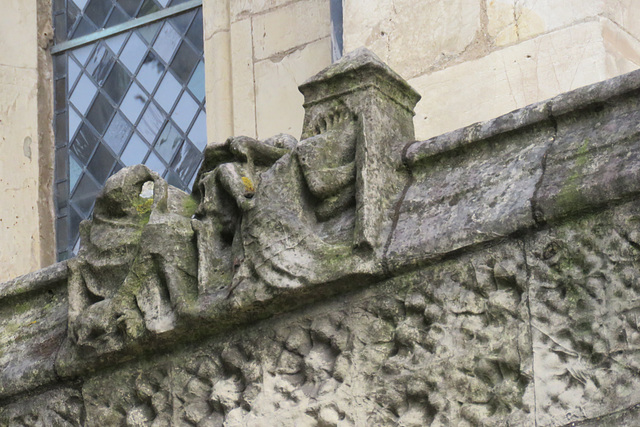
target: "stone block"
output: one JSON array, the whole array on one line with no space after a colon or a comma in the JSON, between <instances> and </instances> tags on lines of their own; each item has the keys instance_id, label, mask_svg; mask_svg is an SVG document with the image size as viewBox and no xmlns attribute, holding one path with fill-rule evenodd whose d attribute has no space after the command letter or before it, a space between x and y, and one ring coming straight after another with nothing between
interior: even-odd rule
<instances>
[{"instance_id":1,"label":"stone block","mask_svg":"<svg viewBox=\"0 0 640 427\"><path fill-rule=\"evenodd\" d=\"M0 65L0 149L2 153L0 157L0 192L3 196L4 203L0 207L0 241L13 243L0 247L0 262L3 266L0 276L0 280L6 280L34 270L40 266L39 212L37 207L38 195L38 112L37 85L38 75L35 69L26 69Z\"/></svg>"},{"instance_id":2,"label":"stone block","mask_svg":"<svg viewBox=\"0 0 640 427\"><path fill-rule=\"evenodd\" d=\"M616 99L615 105L609 104L610 100L592 97L592 89L588 87L551 101L551 111L557 118L557 133L556 140L547 153L545 174L540 183L536 199L537 208L541 217L548 220L556 219L575 212L592 210L596 206L605 206L613 200L624 199L640 192L640 172L636 166L640 160L640 130L637 124L640 120L639 103L635 95ZM627 76L626 81L640 85L640 74L636 73ZM618 78L599 84L600 88L615 88ZM575 103L584 103L581 109L575 109ZM562 111L568 106L572 109L568 112Z\"/></svg>"},{"instance_id":3,"label":"stone block","mask_svg":"<svg viewBox=\"0 0 640 427\"><path fill-rule=\"evenodd\" d=\"M267 59L255 63L254 70L255 74L256 94L257 133L259 138L265 138L283 132L299 137L301 133L304 114L302 94L297 90L297 86L304 82L308 78L327 66L331 63L331 42L329 37L300 48L278 60Z\"/></svg>"},{"instance_id":4,"label":"stone block","mask_svg":"<svg viewBox=\"0 0 640 427\"><path fill-rule=\"evenodd\" d=\"M515 135L507 133L493 138L470 142L461 150L452 150L427 159L413 168L414 180L407 190L398 212L398 220L388 250L388 261L392 269L440 258L445 254L477 243L507 236L518 230L532 226L535 222L531 212L530 199L534 197L536 186L543 173L542 159L547 147L553 140L554 129L550 122L543 122L534 126L532 130ZM460 137L454 132L423 143L427 146L440 144L444 139Z\"/></svg>"},{"instance_id":5,"label":"stone block","mask_svg":"<svg viewBox=\"0 0 640 427\"><path fill-rule=\"evenodd\" d=\"M203 13L204 35L204 39L205 41L212 37L215 33L220 31L229 30L230 19L229 14L229 0L217 0L215 1L203 2L202 13Z\"/></svg>"},{"instance_id":6,"label":"stone block","mask_svg":"<svg viewBox=\"0 0 640 427\"><path fill-rule=\"evenodd\" d=\"M7 66L14 66L18 68L28 68L35 69L37 66L37 4L36 2L25 2L18 0L9 0L3 4L3 12L0 18L0 40L3 40L2 47L0 50L0 64Z\"/></svg>"},{"instance_id":7,"label":"stone block","mask_svg":"<svg viewBox=\"0 0 640 427\"><path fill-rule=\"evenodd\" d=\"M208 108L216 114L207 114L208 142L215 141L223 141L233 133L232 113L233 103L231 67L230 34L227 30L217 32L205 42L205 55L213 59L205 61L206 85L206 96Z\"/></svg>"},{"instance_id":8,"label":"stone block","mask_svg":"<svg viewBox=\"0 0 640 427\"><path fill-rule=\"evenodd\" d=\"M243 135L252 137L256 137L256 107L252 40L251 19L244 19L231 24L231 57L233 93L233 111L234 135Z\"/></svg>"},{"instance_id":9,"label":"stone block","mask_svg":"<svg viewBox=\"0 0 640 427\"><path fill-rule=\"evenodd\" d=\"M231 22L243 19L251 15L262 13L264 12L292 2L291 0L232 0L230 3ZM304 0L296 0L299 1L306 1Z\"/></svg>"},{"instance_id":10,"label":"stone block","mask_svg":"<svg viewBox=\"0 0 640 427\"><path fill-rule=\"evenodd\" d=\"M605 0L604 5L605 15L635 38L640 40L640 4L635 0Z\"/></svg>"},{"instance_id":11,"label":"stone block","mask_svg":"<svg viewBox=\"0 0 640 427\"><path fill-rule=\"evenodd\" d=\"M442 64L466 50L474 47L473 43L481 29L481 5L479 0L455 0L444 2L418 2L410 0L385 0L373 2L365 0L352 0L344 2L344 41L345 51L350 51L365 45L374 52L393 69L405 78L410 78Z\"/></svg>"},{"instance_id":12,"label":"stone block","mask_svg":"<svg viewBox=\"0 0 640 427\"><path fill-rule=\"evenodd\" d=\"M607 75L613 76L629 72L640 68L640 41L631 35L618 25L607 19L603 19L603 36L606 54Z\"/></svg>"},{"instance_id":13,"label":"stone block","mask_svg":"<svg viewBox=\"0 0 640 427\"><path fill-rule=\"evenodd\" d=\"M606 60L601 21L583 23L535 38L492 53L479 59L467 62L409 80L409 82L423 97L416 109L415 125L417 138L428 138L476 122L490 119L526 105L546 99L567 91L611 77L607 73Z\"/></svg>"},{"instance_id":14,"label":"stone block","mask_svg":"<svg viewBox=\"0 0 640 427\"><path fill-rule=\"evenodd\" d=\"M54 267L62 278L44 274L40 271L4 284L0 289L1 298L0 303L0 399L38 387L56 380L57 376L54 370L54 363L57 352L66 335L67 293L65 275L66 267L59 265ZM0 415L0 426L3 419Z\"/></svg>"},{"instance_id":15,"label":"stone block","mask_svg":"<svg viewBox=\"0 0 640 427\"><path fill-rule=\"evenodd\" d=\"M594 19L602 12L603 4L598 0L569 0L560 2L552 0L485 0L488 20L487 25L487 32L497 46L502 46L526 40L541 34L571 25L589 18Z\"/></svg>"},{"instance_id":16,"label":"stone block","mask_svg":"<svg viewBox=\"0 0 640 427\"><path fill-rule=\"evenodd\" d=\"M264 14L260 14L253 17L253 39L255 60L260 60L279 54L285 57L287 52L301 45L321 39L330 35L330 15L329 2L325 0L306 0L292 3ZM282 60L279 56L275 61ZM311 73L307 77L315 74Z\"/></svg>"}]
</instances>

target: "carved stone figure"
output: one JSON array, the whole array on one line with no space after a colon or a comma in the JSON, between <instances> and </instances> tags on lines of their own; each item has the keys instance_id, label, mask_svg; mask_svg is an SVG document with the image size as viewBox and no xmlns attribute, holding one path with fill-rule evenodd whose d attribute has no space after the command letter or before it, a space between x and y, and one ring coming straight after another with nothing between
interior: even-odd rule
<instances>
[{"instance_id":1,"label":"carved stone figure","mask_svg":"<svg viewBox=\"0 0 640 427\"><path fill-rule=\"evenodd\" d=\"M205 149L203 166L199 174L194 192L200 201L193 224L194 231L196 229L199 254L199 283L202 292L218 287L225 287L230 283L232 275L244 258L244 254L240 230L241 219L244 213L253 208L256 188L260 185L261 175L276 161L295 147L297 140L289 135L281 134L263 141L243 136L230 138L220 145L210 145Z\"/></svg>"},{"instance_id":2,"label":"carved stone figure","mask_svg":"<svg viewBox=\"0 0 640 427\"><path fill-rule=\"evenodd\" d=\"M146 333L161 334L173 329L176 321L175 311L196 298L196 256L189 216L196 207L187 194L168 185L160 176L141 165L122 170L108 180L103 191L97 199L92 221L81 222L81 248L77 258L70 261L69 298L69 328L72 339L80 346L93 348L103 352L122 348L126 342L142 338ZM143 187L152 188L152 192L145 194Z\"/></svg>"},{"instance_id":3,"label":"carved stone figure","mask_svg":"<svg viewBox=\"0 0 640 427\"><path fill-rule=\"evenodd\" d=\"M244 136L228 138L223 144L207 146L192 197L170 185L143 166L124 169L109 179L96 204L93 220L81 225L82 248L77 259L71 261L69 328L75 344L105 354L123 349L140 349L146 338L173 336L202 321L218 322L229 307L250 306L292 289L309 289L320 285L339 286L370 281L383 275L382 253L392 227L394 206L406 181L401 162L402 148L413 139L412 111L420 95L368 50L357 50L300 86L305 98L305 117L301 142L284 133L262 141ZM152 186L153 197L146 196L143 189Z\"/></svg>"}]
</instances>

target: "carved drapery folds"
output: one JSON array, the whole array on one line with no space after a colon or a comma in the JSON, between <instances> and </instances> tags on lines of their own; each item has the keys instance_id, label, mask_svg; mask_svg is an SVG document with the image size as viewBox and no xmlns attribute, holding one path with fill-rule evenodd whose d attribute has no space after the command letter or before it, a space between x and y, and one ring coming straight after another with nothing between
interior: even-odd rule
<instances>
[{"instance_id":1,"label":"carved drapery folds","mask_svg":"<svg viewBox=\"0 0 640 427\"><path fill-rule=\"evenodd\" d=\"M391 225L393 208L407 177L400 171L402 148L413 139L413 108L420 97L410 86L367 50L361 48L300 86L306 100L302 140L283 134L261 141L247 137L233 137L221 144L209 144L191 197L176 189L142 165L126 169L111 177L96 204L93 220L82 224L82 249L71 265L69 326L74 345L104 353L137 346L154 337L171 337L173 332L188 327L190 322L239 307L276 301L278 295L309 295L326 284L337 286L357 278L382 276L381 256Z\"/></svg>"}]
</instances>

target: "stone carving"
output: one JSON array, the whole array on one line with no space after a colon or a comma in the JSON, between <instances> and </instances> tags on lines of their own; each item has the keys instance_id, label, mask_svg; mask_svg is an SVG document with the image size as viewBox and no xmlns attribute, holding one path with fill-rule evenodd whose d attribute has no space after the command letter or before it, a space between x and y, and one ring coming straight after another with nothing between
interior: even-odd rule
<instances>
[{"instance_id":1,"label":"stone carving","mask_svg":"<svg viewBox=\"0 0 640 427\"><path fill-rule=\"evenodd\" d=\"M109 179L94 208L93 220L81 223L81 247L78 257L70 261L69 298L69 330L71 338L80 346L93 348L97 351L107 352L123 348L125 343L141 339L149 333L160 335L173 329L176 322L176 312L197 298L196 265L197 258L193 241L194 235L189 218L195 209L195 204L187 194L169 185L156 174L140 165L122 170ZM149 189L149 194L142 193L145 186Z\"/></svg>"},{"instance_id":2,"label":"stone carving","mask_svg":"<svg viewBox=\"0 0 640 427\"><path fill-rule=\"evenodd\" d=\"M292 150L297 142L293 136L283 134L261 141L247 137L231 137L221 145L209 145L205 150L203 167L199 173L194 193L200 201L193 226L197 233L199 256L199 282L203 292L215 282L224 287L231 283L232 276L244 259L244 253L241 228L243 214L254 207L256 189L260 184L262 174L280 158Z\"/></svg>"},{"instance_id":3,"label":"stone carving","mask_svg":"<svg viewBox=\"0 0 640 427\"><path fill-rule=\"evenodd\" d=\"M230 137L224 144L207 146L192 198L168 184L143 166L126 169L111 177L97 201L93 221L82 223L82 248L77 259L71 262L69 327L75 344L105 353L140 345L140 340L154 336L170 336L180 323L210 317L203 307L223 304L236 290L248 304L270 298L281 290L307 288L322 284L353 283L354 278L382 276L381 253L390 228L393 207L406 177L399 173L402 146L413 139L412 110L420 96L368 50L358 50L300 86L306 98L304 131L299 144L293 136L283 134L261 141L247 137ZM145 198L140 194L145 183L153 183L153 197Z\"/></svg>"},{"instance_id":4,"label":"stone carving","mask_svg":"<svg viewBox=\"0 0 640 427\"><path fill-rule=\"evenodd\" d=\"M82 223L83 244L79 257L69 262L69 313L66 319L66 265L0 285L0 425L254 426L375 426L640 425L640 245L637 164L640 73L578 91L432 140L412 143L411 111L417 95L401 80L367 51L358 51L304 84L305 122L300 142L285 134L262 141L240 136L208 147L192 198L141 165L112 176L97 203L93 221ZM67 320L69 338L61 345Z\"/></svg>"},{"instance_id":5,"label":"stone carving","mask_svg":"<svg viewBox=\"0 0 640 427\"><path fill-rule=\"evenodd\" d=\"M237 265L237 270L230 283L230 292L239 287L249 294L269 294L284 289L293 289L343 281L351 281L355 277L382 275L381 253L390 228L393 208L406 177L396 171L401 167L401 152L404 145L413 139L413 108L419 97L407 84L370 52L363 49L350 54L300 87L305 97L305 117L302 138L295 148L282 156L269 168L262 172L250 202L237 201L236 206L245 206L237 235L241 237L234 261L224 260L225 265ZM202 183L205 195L214 191L215 185L205 179ZM219 162L212 162L213 168L205 166L204 170L217 170ZM202 273L202 277L216 277L215 272Z\"/></svg>"}]
</instances>

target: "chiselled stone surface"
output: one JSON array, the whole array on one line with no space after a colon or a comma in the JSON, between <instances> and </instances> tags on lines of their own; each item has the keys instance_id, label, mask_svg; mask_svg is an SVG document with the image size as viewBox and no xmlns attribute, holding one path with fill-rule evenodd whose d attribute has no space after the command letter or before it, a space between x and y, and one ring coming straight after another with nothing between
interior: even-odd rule
<instances>
[{"instance_id":1,"label":"chiselled stone surface","mask_svg":"<svg viewBox=\"0 0 640 427\"><path fill-rule=\"evenodd\" d=\"M533 396L527 304L526 275L522 245L515 243L386 282L374 288L321 304L317 307L264 323L182 352L140 363L90 379L84 384L88 425L222 425L229 426L258 425L302 426L323 425L357 426L374 425L481 425L530 424L533 419Z\"/></svg>"},{"instance_id":2,"label":"chiselled stone surface","mask_svg":"<svg viewBox=\"0 0 640 427\"><path fill-rule=\"evenodd\" d=\"M66 263L60 263L0 285L0 398L26 391L51 382L57 379L54 369L55 356L66 335L67 311Z\"/></svg>"},{"instance_id":3,"label":"chiselled stone surface","mask_svg":"<svg viewBox=\"0 0 640 427\"><path fill-rule=\"evenodd\" d=\"M45 426L68 427L79 427L84 425L84 403L80 391L72 388L60 388L44 392L32 397L24 398L0 408L0 425L4 426L39 427Z\"/></svg>"},{"instance_id":4,"label":"chiselled stone surface","mask_svg":"<svg viewBox=\"0 0 640 427\"><path fill-rule=\"evenodd\" d=\"M579 210L588 210L592 207L609 203L613 200L628 198L639 192L640 165L640 103L637 96L640 85L640 73L627 76L626 85L634 84L638 85L622 96L608 98L597 93L615 92L616 83L624 80L618 79L599 85L598 90L581 89L551 104L552 114L557 115L557 142L551 146L547 158L545 175L541 183L536 202L540 217L551 219ZM572 111L571 106L577 102L584 103L588 111Z\"/></svg>"},{"instance_id":5,"label":"chiselled stone surface","mask_svg":"<svg viewBox=\"0 0 640 427\"><path fill-rule=\"evenodd\" d=\"M590 216L540 233L527 244L527 257L531 274L530 301L532 321L534 368L536 375L536 398L539 425L549 425L561 422L572 422L587 418L592 418L640 403L640 289L639 283L640 275L640 227L640 204L632 203L595 216Z\"/></svg>"},{"instance_id":6,"label":"chiselled stone surface","mask_svg":"<svg viewBox=\"0 0 640 427\"><path fill-rule=\"evenodd\" d=\"M542 122L528 130L515 133L508 133L474 143L463 152L451 151L427 159L414 167L414 182L409 186L399 211L398 223L394 232L388 255L391 264L400 265L438 258L447 253L460 248L506 236L520 229L527 228L535 224L531 209L531 201L543 172L542 158L554 138L554 127L549 123Z\"/></svg>"}]
</instances>

